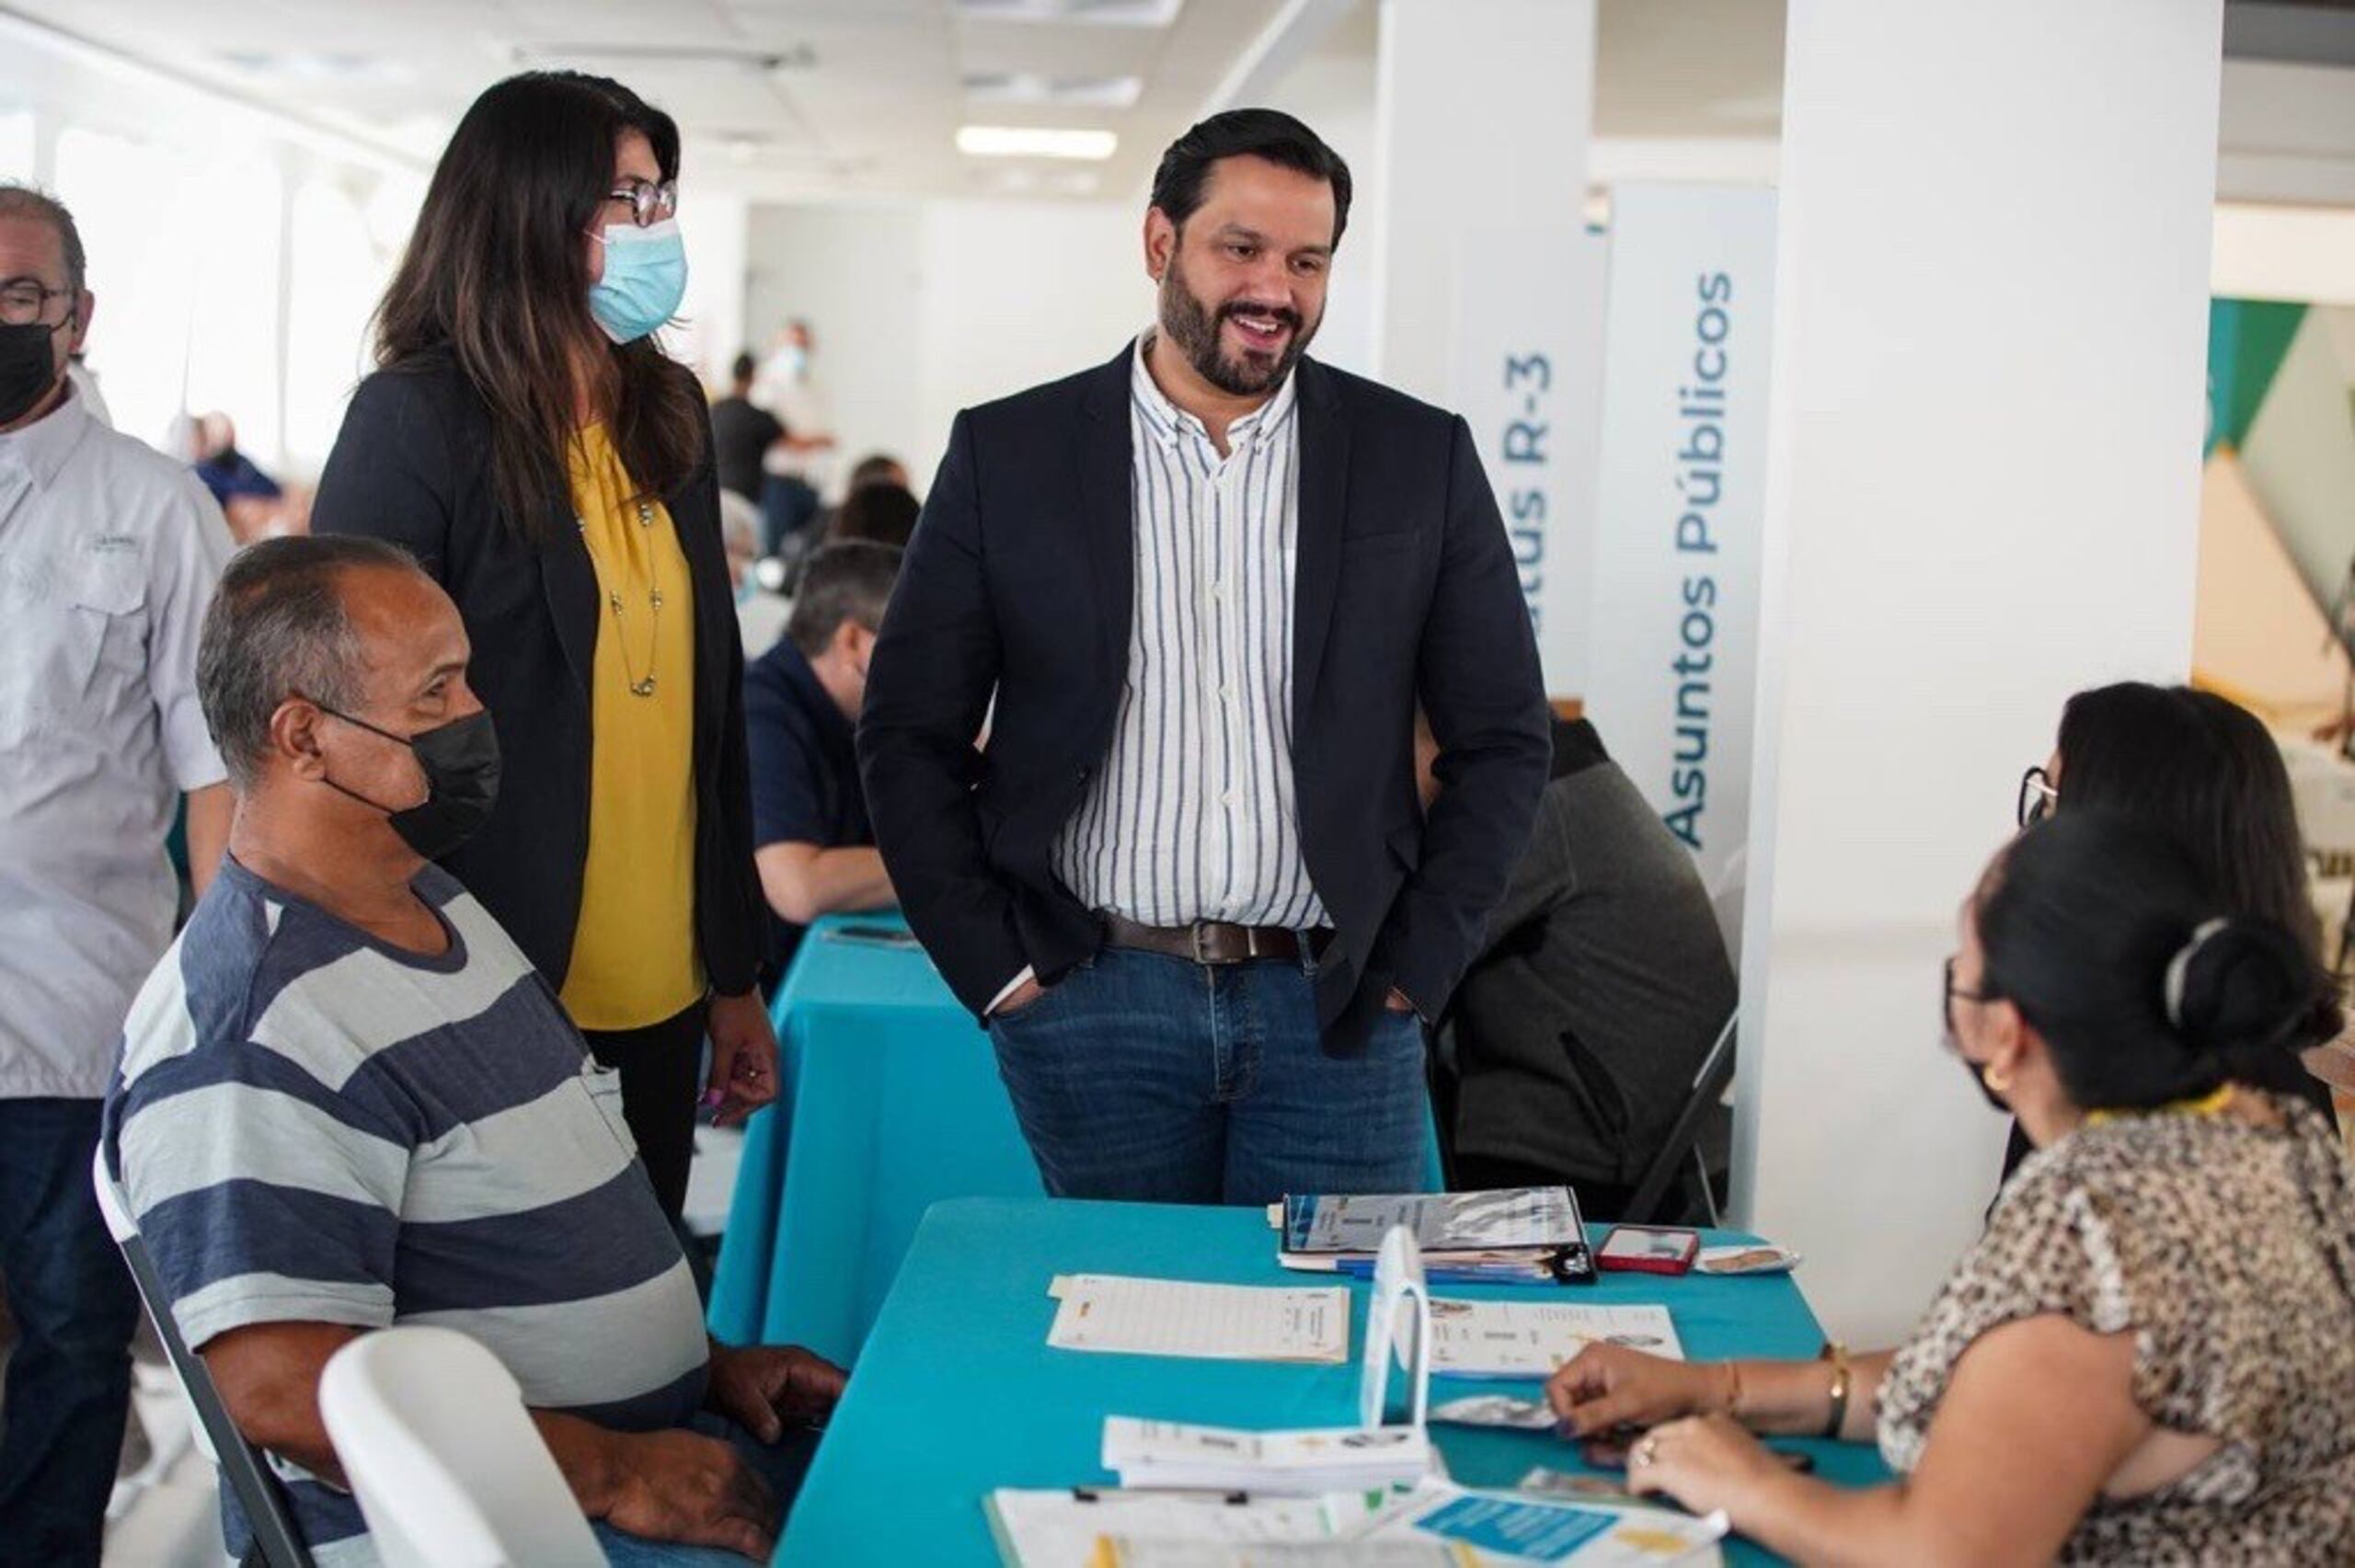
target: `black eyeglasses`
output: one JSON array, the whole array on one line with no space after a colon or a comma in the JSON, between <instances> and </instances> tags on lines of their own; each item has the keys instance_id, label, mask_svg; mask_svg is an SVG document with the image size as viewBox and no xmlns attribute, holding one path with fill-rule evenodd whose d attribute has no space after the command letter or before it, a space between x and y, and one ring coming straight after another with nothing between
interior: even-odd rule
<instances>
[{"instance_id":1,"label":"black eyeglasses","mask_svg":"<svg viewBox=\"0 0 2355 1568\"><path fill-rule=\"evenodd\" d=\"M2023 830L2042 820L2051 814L2057 805L2059 793L2043 766L2038 765L2028 768L2021 778L2016 808L2016 825Z\"/></svg>"},{"instance_id":2,"label":"black eyeglasses","mask_svg":"<svg viewBox=\"0 0 2355 1568\"><path fill-rule=\"evenodd\" d=\"M39 324L50 299L74 298L75 291L69 288L49 288L37 280L19 277L0 282L0 325L21 326Z\"/></svg>"},{"instance_id":3,"label":"black eyeglasses","mask_svg":"<svg viewBox=\"0 0 2355 1568\"><path fill-rule=\"evenodd\" d=\"M1956 999L1982 1003L2001 999L1992 990L1972 990L1959 987L1955 982L1955 958L1950 956L1944 962L1941 1008L1945 1028L1944 1041L1949 1049L1958 1049L1958 1033L1953 1005Z\"/></svg>"}]
</instances>

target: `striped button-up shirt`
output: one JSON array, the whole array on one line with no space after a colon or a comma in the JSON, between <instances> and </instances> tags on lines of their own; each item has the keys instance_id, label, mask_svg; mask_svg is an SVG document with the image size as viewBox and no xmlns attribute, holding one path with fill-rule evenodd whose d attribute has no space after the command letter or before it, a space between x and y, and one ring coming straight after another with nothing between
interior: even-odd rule
<instances>
[{"instance_id":1,"label":"striped button-up shirt","mask_svg":"<svg viewBox=\"0 0 2355 1568\"><path fill-rule=\"evenodd\" d=\"M1289 378L1267 405L1229 425L1223 458L1200 421L1172 405L1148 372L1145 338L1133 354L1131 410L1133 604L1126 681L1111 747L1056 846L1057 873L1083 903L1148 925L1177 926L1205 920L1307 930L1327 921L1301 852L1291 750L1299 445L1295 380Z\"/></svg>"}]
</instances>

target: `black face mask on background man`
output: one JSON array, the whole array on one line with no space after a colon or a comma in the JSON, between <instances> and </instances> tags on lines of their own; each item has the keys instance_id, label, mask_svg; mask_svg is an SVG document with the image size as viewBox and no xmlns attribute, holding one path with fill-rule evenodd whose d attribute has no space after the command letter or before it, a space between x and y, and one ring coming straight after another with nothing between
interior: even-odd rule
<instances>
[{"instance_id":1,"label":"black face mask on background man","mask_svg":"<svg viewBox=\"0 0 2355 1568\"><path fill-rule=\"evenodd\" d=\"M12 424L34 407L56 383L61 372L53 354L53 336L71 323L72 317L53 326L36 323L0 326L0 425Z\"/></svg>"},{"instance_id":2,"label":"black face mask on background man","mask_svg":"<svg viewBox=\"0 0 2355 1568\"><path fill-rule=\"evenodd\" d=\"M394 831L418 854L431 861L456 849L478 830L495 806L501 772L500 754L490 714L488 708L407 738L320 704L321 711L413 750L429 790L425 801L406 808L388 807L328 778L324 781L340 793L385 813Z\"/></svg>"}]
</instances>

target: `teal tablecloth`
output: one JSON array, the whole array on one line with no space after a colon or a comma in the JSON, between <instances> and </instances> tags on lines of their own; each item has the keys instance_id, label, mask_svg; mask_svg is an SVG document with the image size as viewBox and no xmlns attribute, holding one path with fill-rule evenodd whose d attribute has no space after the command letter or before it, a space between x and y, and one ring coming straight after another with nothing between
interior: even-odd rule
<instances>
[{"instance_id":1,"label":"teal tablecloth","mask_svg":"<svg viewBox=\"0 0 2355 1568\"><path fill-rule=\"evenodd\" d=\"M777 1104L751 1119L714 1276L707 1325L723 1343L802 1345L847 1366L857 1356L926 1208L939 1200L964 1196L1040 1196L1043 1188L997 1071L992 1044L921 951L846 943L833 934L846 926L905 928L898 915L826 917L805 938L771 1009L780 1043L781 1089ZM1427 1160L1429 1185L1440 1185L1435 1139Z\"/></svg>"},{"instance_id":2,"label":"teal tablecloth","mask_svg":"<svg viewBox=\"0 0 2355 1568\"><path fill-rule=\"evenodd\" d=\"M982 1505L991 1489L1111 1482L1097 1462L1103 1417L1109 1413L1266 1429L1354 1423L1364 1284L1357 1283L1350 1364L1316 1368L1055 1351L1045 1344L1054 1308L1046 1288L1055 1273L1098 1272L1294 1287L1315 1278L1281 1270L1264 1216L1253 1210L996 1199L943 1202L926 1215L790 1516L775 1561L789 1564L903 1562L980 1567L998 1561ZM1790 1279L1613 1276L1578 1292L1582 1302L1666 1302L1690 1356L1810 1356L1823 1336ZM1546 1434L1434 1427L1453 1475L1469 1485L1509 1486L1536 1464L1580 1470L1576 1449ZM1821 1475L1852 1485L1887 1477L1869 1448L1808 1441ZM1432 1401L1480 1391L1535 1391L1536 1384L1438 1380ZM1448 1286L1442 1294L1529 1299L1525 1288ZM1727 1553L1736 1564L1775 1561L1744 1541Z\"/></svg>"},{"instance_id":3,"label":"teal tablecloth","mask_svg":"<svg viewBox=\"0 0 2355 1568\"><path fill-rule=\"evenodd\" d=\"M751 1119L715 1274L708 1322L714 1335L729 1344L800 1344L845 1365L856 1357L926 1207L944 1197L1040 1196L1040 1182L999 1077L990 1042L921 951L851 944L829 934L846 925L905 927L896 914L821 919L807 935L772 1006L780 1046L781 1090L777 1104Z\"/></svg>"}]
</instances>

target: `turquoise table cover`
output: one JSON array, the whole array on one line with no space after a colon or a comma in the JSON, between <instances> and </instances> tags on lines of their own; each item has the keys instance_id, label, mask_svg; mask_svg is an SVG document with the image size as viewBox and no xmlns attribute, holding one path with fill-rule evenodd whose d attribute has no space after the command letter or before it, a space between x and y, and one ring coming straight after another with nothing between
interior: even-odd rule
<instances>
[{"instance_id":1,"label":"turquoise table cover","mask_svg":"<svg viewBox=\"0 0 2355 1568\"><path fill-rule=\"evenodd\" d=\"M1325 1283L1323 1276L1282 1271L1264 1214L1252 1210L1014 1199L972 1199L939 1203L925 1219L789 1517L775 1561L788 1565L902 1562L977 1566L998 1561L982 1505L990 1490L1111 1483L1098 1461L1103 1417L1113 1414L1244 1427L1281 1428L1353 1424L1365 1289L1354 1282L1350 1359L1346 1366L1311 1367L1059 1351L1045 1344L1055 1309L1046 1291L1054 1274L1095 1272L1267 1286ZM1812 1356L1823 1342L1817 1322L1789 1277L1683 1278L1617 1275L1576 1290L1581 1302L1665 1302L1689 1356ZM1453 1477L1469 1485L1509 1486L1535 1465L1580 1470L1576 1449L1548 1434L1434 1427ZM1868 1446L1796 1441L1829 1480L1861 1486L1888 1477ZM1476 1391L1535 1392L1536 1383L1433 1379L1432 1402ZM1448 1286L1439 1294L1530 1299L1529 1288ZM1776 1561L1749 1542L1729 1542L1728 1562L1743 1565ZM1713 1231L1712 1242L1748 1239Z\"/></svg>"},{"instance_id":2,"label":"turquoise table cover","mask_svg":"<svg viewBox=\"0 0 2355 1568\"><path fill-rule=\"evenodd\" d=\"M780 1047L780 1100L751 1119L714 1276L707 1326L725 1344L800 1344L847 1366L857 1356L926 1208L954 1196L1041 1196L1041 1184L998 1073L991 1043L920 950L842 941L844 927L906 929L899 915L889 914L826 917L809 931L772 1005ZM1435 1131L1427 1142L1427 1184L1440 1185Z\"/></svg>"},{"instance_id":3,"label":"turquoise table cover","mask_svg":"<svg viewBox=\"0 0 2355 1568\"><path fill-rule=\"evenodd\" d=\"M780 1099L751 1119L715 1273L707 1323L726 1344L800 1344L846 1366L856 1356L926 1208L946 1196L1040 1196L1043 1188L999 1077L989 1038L959 1003L923 951L846 942L835 934L846 926L906 930L902 919L891 914L827 917L810 929L772 1005L780 1048Z\"/></svg>"}]
</instances>

